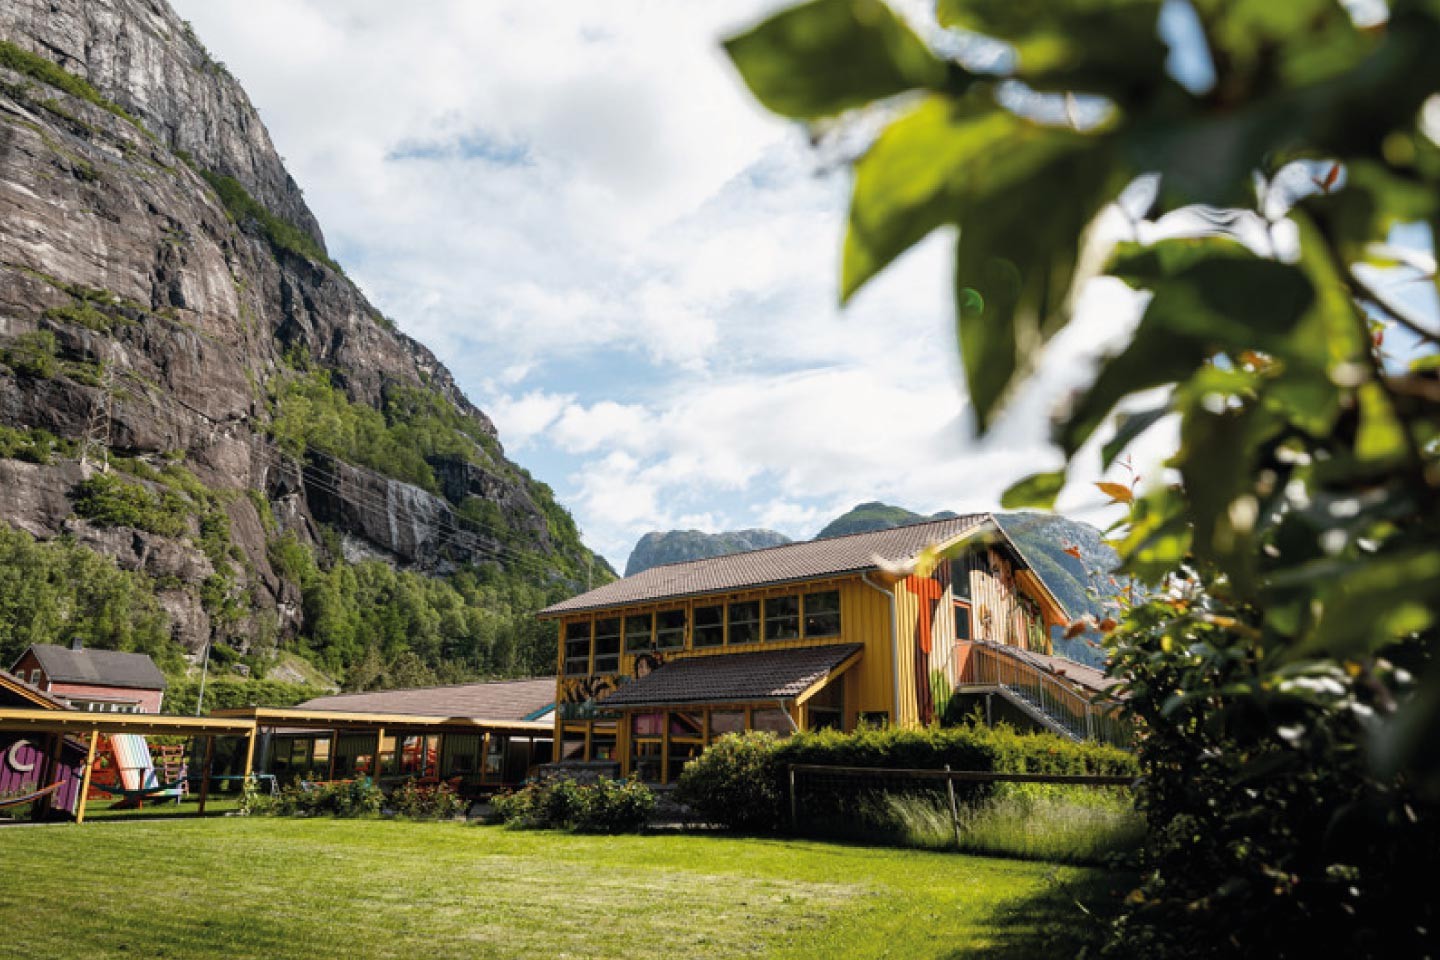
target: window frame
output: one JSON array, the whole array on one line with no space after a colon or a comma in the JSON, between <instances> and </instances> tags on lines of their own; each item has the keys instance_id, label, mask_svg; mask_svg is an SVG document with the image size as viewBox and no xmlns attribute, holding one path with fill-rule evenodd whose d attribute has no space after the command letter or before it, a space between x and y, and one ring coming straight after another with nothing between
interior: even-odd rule
<instances>
[{"instance_id":1,"label":"window frame","mask_svg":"<svg viewBox=\"0 0 1440 960\"><path fill-rule=\"evenodd\" d=\"M684 650L688 638L690 622L689 610L685 606L666 610L657 611L655 617L654 643L656 650L661 651ZM662 628L662 619L668 615L679 615L679 627ZM678 643L668 643L662 642L662 635L676 635L678 630Z\"/></svg>"},{"instance_id":2,"label":"window frame","mask_svg":"<svg viewBox=\"0 0 1440 960\"><path fill-rule=\"evenodd\" d=\"M765 643L783 642L801 639L802 617L800 594L785 594L766 598L762 602L762 623L761 640ZM793 619L793 635L776 637L771 635L771 624L781 622ZM781 603L787 601L794 601L794 614L771 615L769 608L772 603Z\"/></svg>"},{"instance_id":3,"label":"window frame","mask_svg":"<svg viewBox=\"0 0 1440 960\"><path fill-rule=\"evenodd\" d=\"M597 618L593 622L591 649L591 674L619 673L624 641L622 617L618 616ZM614 621L614 634L601 635L601 625ZM601 645L602 639L608 641L613 640L614 646L612 652L602 652Z\"/></svg>"},{"instance_id":4,"label":"window frame","mask_svg":"<svg viewBox=\"0 0 1440 960\"><path fill-rule=\"evenodd\" d=\"M953 633L955 642L972 642L975 638L974 631L973 604L967 600L955 599L953 603L953 614L954 624ZM962 636L961 628L962 622L965 626L964 636Z\"/></svg>"},{"instance_id":5,"label":"window frame","mask_svg":"<svg viewBox=\"0 0 1440 960\"><path fill-rule=\"evenodd\" d=\"M726 645L748 645L762 642L763 630L763 610L761 601L757 600L730 601L726 605ZM753 607L754 611L753 619L737 619L734 615L735 608L748 606ZM748 640L735 640L734 631L737 626L744 628L747 627L753 629L753 634Z\"/></svg>"},{"instance_id":6,"label":"window frame","mask_svg":"<svg viewBox=\"0 0 1440 960\"><path fill-rule=\"evenodd\" d=\"M724 646L727 638L728 626L727 607L726 603L719 603L693 607L691 617L692 647L697 648L710 648ZM719 624L708 624L702 627L700 621L700 611L719 611ZM718 631L718 638L712 642L701 643L702 630L709 631Z\"/></svg>"},{"instance_id":7,"label":"window frame","mask_svg":"<svg viewBox=\"0 0 1440 960\"><path fill-rule=\"evenodd\" d=\"M585 620L568 622L565 626L562 663L564 676L589 676L594 642L594 619ZM585 644L585 653L583 657L571 653L573 644L581 643ZM586 638L582 641L572 635L572 629L582 626L586 632ZM583 660L583 669L576 669L577 663Z\"/></svg>"},{"instance_id":8,"label":"window frame","mask_svg":"<svg viewBox=\"0 0 1440 960\"><path fill-rule=\"evenodd\" d=\"M625 615L622 630L622 654L632 654L648 652L655 647L655 612L650 612ZM645 639L643 645L632 645L631 622L641 620L648 620L648 626L645 632Z\"/></svg>"},{"instance_id":9,"label":"window frame","mask_svg":"<svg viewBox=\"0 0 1440 960\"><path fill-rule=\"evenodd\" d=\"M833 589L814 591L801 595L801 604L800 608L802 636L807 639L812 638L819 639L841 637L843 631L841 591L837 588ZM819 614L826 617L834 616L834 628L832 632L812 633L810 629L810 602L812 597L833 596L835 601L833 611Z\"/></svg>"}]
</instances>

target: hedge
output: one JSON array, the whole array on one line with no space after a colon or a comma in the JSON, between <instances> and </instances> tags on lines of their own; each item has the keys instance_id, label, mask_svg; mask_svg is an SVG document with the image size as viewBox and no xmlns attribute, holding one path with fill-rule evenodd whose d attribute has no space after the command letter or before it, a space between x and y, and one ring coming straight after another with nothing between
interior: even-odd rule
<instances>
[{"instance_id":1,"label":"hedge","mask_svg":"<svg viewBox=\"0 0 1440 960\"><path fill-rule=\"evenodd\" d=\"M686 767L678 784L678 798L704 817L729 826L746 829L777 829L788 820L789 767L796 764L901 769L944 769L987 772L1138 776L1138 767L1132 755L1111 746L1090 742L1075 742L1047 733L1022 733L1008 727L972 726L924 729L865 728L846 734L831 730L799 733L782 740L768 734L754 732L724 736ZM829 785L812 781L804 786L804 819L813 827L822 827L826 821L850 817L878 791L860 781L848 778ZM956 784L963 802L974 803L989 795L988 784ZM890 782L883 787L885 792L934 790L934 781Z\"/></svg>"}]
</instances>

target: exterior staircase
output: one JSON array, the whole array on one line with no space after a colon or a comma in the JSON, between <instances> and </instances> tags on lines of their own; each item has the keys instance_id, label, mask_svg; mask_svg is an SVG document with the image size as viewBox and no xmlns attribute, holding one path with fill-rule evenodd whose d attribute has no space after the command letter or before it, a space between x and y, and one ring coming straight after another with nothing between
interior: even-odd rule
<instances>
[{"instance_id":1,"label":"exterior staircase","mask_svg":"<svg viewBox=\"0 0 1440 960\"><path fill-rule=\"evenodd\" d=\"M1095 740L1128 749L1132 741L1128 725L1118 717L1115 704L1104 700L1100 692L1056 675L1036 658L1021 649L984 641L973 641L961 653L963 662L958 693L999 695L1042 728L1074 741Z\"/></svg>"}]
</instances>

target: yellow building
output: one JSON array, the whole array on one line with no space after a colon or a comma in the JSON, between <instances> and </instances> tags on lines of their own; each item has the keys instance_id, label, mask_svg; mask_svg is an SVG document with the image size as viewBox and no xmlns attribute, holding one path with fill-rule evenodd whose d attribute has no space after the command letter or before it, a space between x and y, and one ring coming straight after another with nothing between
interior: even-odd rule
<instances>
[{"instance_id":1,"label":"yellow building","mask_svg":"<svg viewBox=\"0 0 1440 960\"><path fill-rule=\"evenodd\" d=\"M1066 697L1064 732L1085 736L1084 700L1075 681L1098 678L1097 671L1050 657L1049 628L1071 618L990 514L973 515L656 567L553 605L539 615L559 622L556 730L557 760L611 762L650 781L669 782L712 739L730 731L853 728L861 722L918 726L940 721L958 692L998 691L1024 707L1034 683L1035 719L1048 726L1044 713Z\"/></svg>"}]
</instances>

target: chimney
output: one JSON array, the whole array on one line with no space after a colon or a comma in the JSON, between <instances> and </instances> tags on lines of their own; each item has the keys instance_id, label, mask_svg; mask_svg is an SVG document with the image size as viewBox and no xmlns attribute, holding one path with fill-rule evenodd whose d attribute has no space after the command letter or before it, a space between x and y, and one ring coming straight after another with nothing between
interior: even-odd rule
<instances>
[{"instance_id":1,"label":"chimney","mask_svg":"<svg viewBox=\"0 0 1440 960\"><path fill-rule=\"evenodd\" d=\"M76 636L72 638L70 649L73 651L81 651L84 647L84 642L82 637Z\"/></svg>"}]
</instances>

